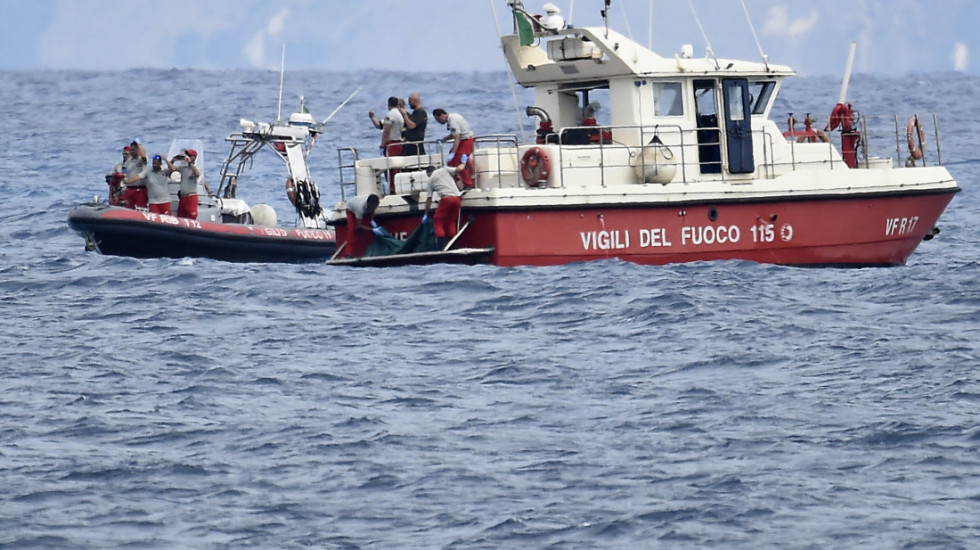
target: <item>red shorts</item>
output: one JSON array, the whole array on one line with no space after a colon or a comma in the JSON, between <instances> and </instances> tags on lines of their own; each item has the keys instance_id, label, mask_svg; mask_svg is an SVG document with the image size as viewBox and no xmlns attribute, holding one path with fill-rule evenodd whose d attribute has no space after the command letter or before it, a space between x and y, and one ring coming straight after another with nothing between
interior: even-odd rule
<instances>
[{"instance_id":1,"label":"red shorts","mask_svg":"<svg viewBox=\"0 0 980 550\"><path fill-rule=\"evenodd\" d=\"M454 167L460 164L461 157L465 154L468 158L467 163L467 168L459 173L460 178L465 188L470 188L474 187L474 182L469 172L471 166L474 147L474 138L468 138L460 141L459 145L451 161L446 165Z\"/></svg>"},{"instance_id":2,"label":"red shorts","mask_svg":"<svg viewBox=\"0 0 980 550\"><path fill-rule=\"evenodd\" d=\"M195 194L191 195L181 196L179 200L177 216L180 217L196 220L198 216L198 195Z\"/></svg>"},{"instance_id":3,"label":"red shorts","mask_svg":"<svg viewBox=\"0 0 980 550\"><path fill-rule=\"evenodd\" d=\"M149 204L149 211L153 213L164 215L172 215L172 208L170 202L164 203L153 203Z\"/></svg>"},{"instance_id":4,"label":"red shorts","mask_svg":"<svg viewBox=\"0 0 980 550\"><path fill-rule=\"evenodd\" d=\"M344 254L349 257L359 257L363 255L374 239L374 232L359 230L357 227L357 221L352 211L346 211L347 223L347 243L344 250ZM368 225L371 223L371 217L366 216L362 223Z\"/></svg>"},{"instance_id":5,"label":"red shorts","mask_svg":"<svg viewBox=\"0 0 980 550\"><path fill-rule=\"evenodd\" d=\"M391 140L385 147L385 156L390 157L394 157L401 156L403 146L401 142L396 140ZM389 169L387 172L387 178L389 182L389 192L394 195L395 189L394 177L398 173L399 169Z\"/></svg>"},{"instance_id":6,"label":"red shorts","mask_svg":"<svg viewBox=\"0 0 980 550\"><path fill-rule=\"evenodd\" d=\"M122 194L121 201L129 208L135 209L137 207L146 208L148 204L148 198L147 189L144 187L127 187Z\"/></svg>"},{"instance_id":7,"label":"red shorts","mask_svg":"<svg viewBox=\"0 0 980 550\"><path fill-rule=\"evenodd\" d=\"M433 217L434 229L434 234L436 238L450 238L456 235L459 216L461 205L461 197L457 196L441 197Z\"/></svg>"}]
</instances>

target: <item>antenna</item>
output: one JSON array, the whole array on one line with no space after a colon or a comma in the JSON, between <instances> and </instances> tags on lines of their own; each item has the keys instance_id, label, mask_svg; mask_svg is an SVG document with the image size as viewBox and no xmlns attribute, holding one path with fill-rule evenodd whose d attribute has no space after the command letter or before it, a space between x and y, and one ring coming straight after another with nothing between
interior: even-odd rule
<instances>
[{"instance_id":1,"label":"antenna","mask_svg":"<svg viewBox=\"0 0 980 550\"><path fill-rule=\"evenodd\" d=\"M280 79L279 96L278 103L277 120L277 124L281 122L282 100L284 73L285 44L283 42L282 49L282 55L281 64Z\"/></svg>"},{"instance_id":2,"label":"antenna","mask_svg":"<svg viewBox=\"0 0 980 550\"><path fill-rule=\"evenodd\" d=\"M714 60L715 68L716 70L720 70L720 66L717 58L714 54L713 50L710 45L710 43L706 34L691 0L688 0L688 3L696 22L705 41L707 50L707 54Z\"/></svg>"},{"instance_id":3,"label":"antenna","mask_svg":"<svg viewBox=\"0 0 980 550\"><path fill-rule=\"evenodd\" d=\"M511 90L514 102L518 127L520 128L522 141L526 141L526 138L523 121L520 114L519 102L514 84L511 68L505 57L504 62L507 69L508 80ZM496 10L494 0L490 0L489 2L496 26L498 37L502 35ZM516 11L518 7L512 4L512 11L516 18ZM517 31L515 18L515 34Z\"/></svg>"},{"instance_id":4,"label":"antenna","mask_svg":"<svg viewBox=\"0 0 980 550\"><path fill-rule=\"evenodd\" d=\"M624 20L628 36L632 41L633 37L631 27L629 24L629 18L625 10L622 3L619 4L620 8L621 14Z\"/></svg>"},{"instance_id":5,"label":"antenna","mask_svg":"<svg viewBox=\"0 0 980 550\"><path fill-rule=\"evenodd\" d=\"M744 0L741 0L741 4L754 39L759 50L760 56L761 56L768 72L769 69L768 60L768 56L764 52L758 38L753 24L746 7Z\"/></svg>"},{"instance_id":6,"label":"antenna","mask_svg":"<svg viewBox=\"0 0 980 550\"><path fill-rule=\"evenodd\" d=\"M649 0L649 12L648 35L648 49L651 50L653 49L652 43L653 37L653 0Z\"/></svg>"},{"instance_id":7,"label":"antenna","mask_svg":"<svg viewBox=\"0 0 980 550\"><path fill-rule=\"evenodd\" d=\"M607 39L608 37L609 26L608 19L608 13L611 1L612 0L605 0L604 3L605 6L603 10L601 10L601 14L605 24L605 32Z\"/></svg>"},{"instance_id":8,"label":"antenna","mask_svg":"<svg viewBox=\"0 0 980 550\"><path fill-rule=\"evenodd\" d=\"M322 127L324 125L359 92L363 88L359 87L352 93L336 108L318 125Z\"/></svg>"}]
</instances>

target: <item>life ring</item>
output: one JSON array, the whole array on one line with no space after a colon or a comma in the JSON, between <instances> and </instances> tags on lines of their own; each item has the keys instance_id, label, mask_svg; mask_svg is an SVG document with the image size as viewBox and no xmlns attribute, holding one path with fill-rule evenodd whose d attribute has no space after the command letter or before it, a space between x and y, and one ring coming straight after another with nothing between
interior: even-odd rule
<instances>
[{"instance_id":1,"label":"life ring","mask_svg":"<svg viewBox=\"0 0 980 550\"><path fill-rule=\"evenodd\" d=\"M925 136L923 128L918 123L916 116L909 119L907 126L907 142L910 158L917 160L922 159L923 153L922 148L919 144L924 144L925 140ZM918 138L918 142L916 142L916 138Z\"/></svg>"},{"instance_id":2,"label":"life ring","mask_svg":"<svg viewBox=\"0 0 980 550\"><path fill-rule=\"evenodd\" d=\"M854 113L849 104L838 103L834 108L829 118L828 126L825 129L825 131L831 131L835 129L840 125L842 132L850 132L852 129Z\"/></svg>"},{"instance_id":3,"label":"life ring","mask_svg":"<svg viewBox=\"0 0 980 550\"><path fill-rule=\"evenodd\" d=\"M521 174L524 182L535 188L548 179L550 172L550 161L545 151L538 147L532 147L526 151L522 158L521 165Z\"/></svg>"}]
</instances>

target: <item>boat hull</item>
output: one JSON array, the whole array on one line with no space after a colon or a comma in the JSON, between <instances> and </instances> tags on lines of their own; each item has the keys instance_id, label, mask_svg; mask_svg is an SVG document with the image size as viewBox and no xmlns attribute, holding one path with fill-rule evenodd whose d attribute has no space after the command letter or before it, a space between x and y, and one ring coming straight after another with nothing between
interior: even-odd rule
<instances>
[{"instance_id":1,"label":"boat hull","mask_svg":"<svg viewBox=\"0 0 980 550\"><path fill-rule=\"evenodd\" d=\"M201 257L233 262L313 262L330 258L336 250L335 232L331 230L311 229L291 229L253 225L216 223L199 221L110 206L100 203L90 203L77 206L69 212L68 221L70 227L86 238L86 246L107 255L147 258L167 257L171 258Z\"/></svg>"},{"instance_id":2,"label":"boat hull","mask_svg":"<svg viewBox=\"0 0 980 550\"><path fill-rule=\"evenodd\" d=\"M732 199L709 202L556 206L484 207L464 204L463 216L473 221L456 246L472 248L495 248L489 262L499 266L552 265L612 258L650 265L708 260L745 260L763 263L804 266L896 266L905 264L920 242L930 234L942 212L959 188L915 192L744 200ZM420 220L413 216L378 220L391 232L410 232ZM345 228L338 226L338 241L345 239Z\"/></svg>"},{"instance_id":3,"label":"boat hull","mask_svg":"<svg viewBox=\"0 0 980 550\"><path fill-rule=\"evenodd\" d=\"M333 265L355 267L395 267L411 265L452 264L474 265L487 264L493 252L493 248L461 248L444 251L436 251L378 256L368 256L351 258L343 257L326 261L327 265Z\"/></svg>"}]
</instances>

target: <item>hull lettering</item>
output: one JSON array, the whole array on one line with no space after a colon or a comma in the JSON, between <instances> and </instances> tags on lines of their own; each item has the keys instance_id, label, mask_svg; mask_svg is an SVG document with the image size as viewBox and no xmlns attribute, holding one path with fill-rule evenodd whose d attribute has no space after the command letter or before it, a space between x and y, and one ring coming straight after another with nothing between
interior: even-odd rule
<instances>
[{"instance_id":1,"label":"hull lettering","mask_svg":"<svg viewBox=\"0 0 980 550\"><path fill-rule=\"evenodd\" d=\"M608 231L601 231L581 232L580 235L584 250L616 250L629 248L630 244L629 236L629 232L620 230Z\"/></svg>"},{"instance_id":2,"label":"hull lettering","mask_svg":"<svg viewBox=\"0 0 980 550\"><path fill-rule=\"evenodd\" d=\"M732 225L730 226L683 226L681 229L681 246L692 245L698 246L703 245L722 244L739 242L740 238L740 229L736 226Z\"/></svg>"}]
</instances>

